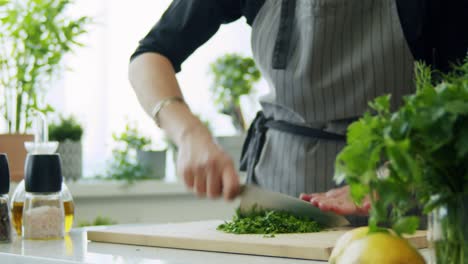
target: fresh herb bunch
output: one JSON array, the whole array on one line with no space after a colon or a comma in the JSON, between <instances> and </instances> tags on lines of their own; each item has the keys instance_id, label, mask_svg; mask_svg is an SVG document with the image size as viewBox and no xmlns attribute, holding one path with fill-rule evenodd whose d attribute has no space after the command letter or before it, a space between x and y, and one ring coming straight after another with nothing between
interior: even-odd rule
<instances>
[{"instance_id":1,"label":"fresh herb bunch","mask_svg":"<svg viewBox=\"0 0 468 264\"><path fill-rule=\"evenodd\" d=\"M294 216L289 213L271 210L259 210L254 207L251 212L242 214L238 208L236 214L231 221L227 221L223 224L219 225L217 229L228 233L241 234L263 234L272 237L276 234L287 233L301 233L318 232L322 230L321 226L316 222L307 218L301 218Z\"/></svg>"},{"instance_id":2,"label":"fresh herb bunch","mask_svg":"<svg viewBox=\"0 0 468 264\"><path fill-rule=\"evenodd\" d=\"M83 133L83 129L81 125L77 121L74 117L70 117L66 118L62 116L58 123L53 123L49 125L49 138L50 140L62 142L68 139L68 140L76 142L80 141L82 137Z\"/></svg>"},{"instance_id":3,"label":"fresh herb bunch","mask_svg":"<svg viewBox=\"0 0 468 264\"><path fill-rule=\"evenodd\" d=\"M419 225L419 218L408 213L421 205L426 213L443 204L449 203L461 195L468 194L468 57L466 63L458 67L450 74L441 74L440 83L433 84L433 73L430 68L420 63L416 65L416 93L405 97L404 103L398 111L390 112L390 95L378 97L369 105L376 113L366 113L361 119L350 126L347 135L348 144L336 158L335 181L341 183L345 180L350 185L352 198L359 204L366 195L370 195L372 205L369 222L370 232L381 231L381 225L390 225L400 235L404 233L413 233ZM388 169L388 173L377 173L378 168L384 163Z\"/></svg>"}]
</instances>

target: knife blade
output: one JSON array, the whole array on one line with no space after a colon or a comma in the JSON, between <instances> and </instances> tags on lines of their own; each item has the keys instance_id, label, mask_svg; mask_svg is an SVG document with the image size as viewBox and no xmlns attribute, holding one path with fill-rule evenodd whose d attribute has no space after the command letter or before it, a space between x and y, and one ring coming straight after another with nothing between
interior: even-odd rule
<instances>
[{"instance_id":1,"label":"knife blade","mask_svg":"<svg viewBox=\"0 0 468 264\"><path fill-rule=\"evenodd\" d=\"M349 225L349 221L344 217L331 212L323 212L318 208L307 202L287 195L275 192L269 191L253 185L244 185L241 187L240 202L240 213L248 213L255 205L257 209L269 210L285 211L300 217L307 217L327 227L339 227Z\"/></svg>"}]
</instances>

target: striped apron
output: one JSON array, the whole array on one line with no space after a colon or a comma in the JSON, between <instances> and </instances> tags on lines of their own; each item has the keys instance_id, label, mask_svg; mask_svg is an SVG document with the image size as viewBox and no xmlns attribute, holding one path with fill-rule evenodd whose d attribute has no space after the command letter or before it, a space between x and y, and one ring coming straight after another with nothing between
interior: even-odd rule
<instances>
[{"instance_id":1,"label":"striped apron","mask_svg":"<svg viewBox=\"0 0 468 264\"><path fill-rule=\"evenodd\" d=\"M393 109L402 103L402 95L414 92L413 75L413 58L404 36L400 23L395 0L266 0L256 17L252 27L252 46L253 54L259 68L270 86L270 93L261 99L264 117L260 123L271 120L294 125L300 128L311 128L314 135L318 132L320 136L309 136L298 133L288 133L286 129L277 129L255 122L249 132L250 142L245 143L242 163L247 170L248 180L265 188L297 197L301 193L323 192L335 187L333 179L335 157L345 145L345 140L331 140L325 136L341 136L345 134L350 119L361 116L368 108L368 102L379 95L392 94L391 104Z\"/></svg>"}]
</instances>

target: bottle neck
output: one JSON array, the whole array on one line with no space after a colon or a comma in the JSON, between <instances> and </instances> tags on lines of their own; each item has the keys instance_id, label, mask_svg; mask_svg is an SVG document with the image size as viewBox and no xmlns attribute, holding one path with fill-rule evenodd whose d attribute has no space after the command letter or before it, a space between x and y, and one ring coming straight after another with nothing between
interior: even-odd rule
<instances>
[{"instance_id":1,"label":"bottle neck","mask_svg":"<svg viewBox=\"0 0 468 264\"><path fill-rule=\"evenodd\" d=\"M51 199L58 199L60 196L60 192L53 192L41 193L37 193L27 192L26 194L26 198L34 198Z\"/></svg>"}]
</instances>

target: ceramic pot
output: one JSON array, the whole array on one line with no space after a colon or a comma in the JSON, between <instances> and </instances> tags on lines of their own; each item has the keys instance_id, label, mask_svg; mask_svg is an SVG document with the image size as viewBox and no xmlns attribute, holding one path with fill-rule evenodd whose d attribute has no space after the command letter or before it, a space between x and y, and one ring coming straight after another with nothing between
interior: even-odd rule
<instances>
[{"instance_id":1,"label":"ceramic pot","mask_svg":"<svg viewBox=\"0 0 468 264\"><path fill-rule=\"evenodd\" d=\"M82 145L81 141L75 141L65 140L64 142L60 142L57 152L60 154L62 161L62 168L63 176L65 180L72 180L76 181L82 177Z\"/></svg>"},{"instance_id":2,"label":"ceramic pot","mask_svg":"<svg viewBox=\"0 0 468 264\"><path fill-rule=\"evenodd\" d=\"M137 150L137 159L139 164L148 171L151 178L157 179L161 179L165 178L166 164L166 151L147 151Z\"/></svg>"},{"instance_id":3,"label":"ceramic pot","mask_svg":"<svg viewBox=\"0 0 468 264\"><path fill-rule=\"evenodd\" d=\"M33 135L23 134L0 134L0 153L6 153L8 156L10 169L11 181L17 182L21 181L24 177L24 165L27 152L24 146L24 142L29 141L33 141L34 137Z\"/></svg>"}]
</instances>

